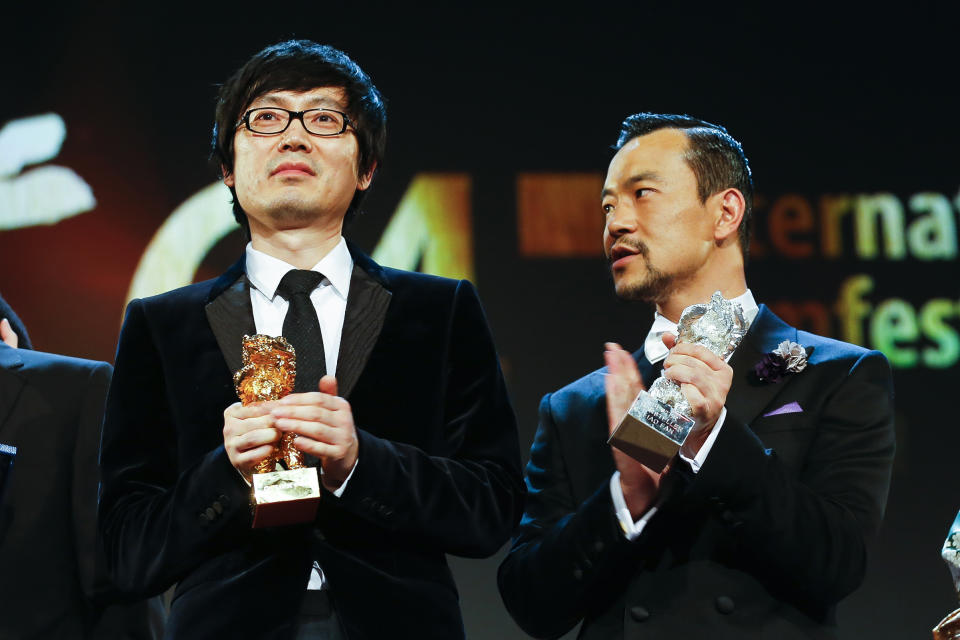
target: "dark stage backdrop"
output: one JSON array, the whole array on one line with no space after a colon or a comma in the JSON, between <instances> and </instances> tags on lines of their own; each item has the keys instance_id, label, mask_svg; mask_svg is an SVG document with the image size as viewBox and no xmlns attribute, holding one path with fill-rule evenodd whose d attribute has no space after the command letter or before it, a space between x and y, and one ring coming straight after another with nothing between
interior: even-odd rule
<instances>
[{"instance_id":1,"label":"dark stage backdrop","mask_svg":"<svg viewBox=\"0 0 960 640\"><path fill-rule=\"evenodd\" d=\"M284 37L306 37L344 48L368 71L389 101L389 152L362 215L346 234L386 264L473 279L489 314L520 422L523 449L533 441L538 398L602 364L602 344L610 339L637 349L652 318L652 309L615 300L600 245L599 189L620 120L638 110L685 112L725 125L743 143L754 169L759 205L748 280L756 297L795 324L886 352L896 370L898 454L887 515L865 585L838 609L844 637L919 638L958 603L938 551L960 504L956 470L960 436L952 402L960 356L960 292L958 288L958 57L948 15L917 3L893 13L840 14L830 6L776 10L655 11L643 4L587 3L568 13L556 7L473 10L448 6L390 11L335 2L323 4L276 3L269 10L230 6L215 12L191 6L128 16L121 5L34 6L6 11L0 44L5 71L0 130L0 291L22 316L38 349L112 361L125 302L218 274L243 247L207 157L216 84L257 49ZM495 572L500 557L485 561L452 559L470 638L523 638L496 595Z\"/></svg>"}]
</instances>

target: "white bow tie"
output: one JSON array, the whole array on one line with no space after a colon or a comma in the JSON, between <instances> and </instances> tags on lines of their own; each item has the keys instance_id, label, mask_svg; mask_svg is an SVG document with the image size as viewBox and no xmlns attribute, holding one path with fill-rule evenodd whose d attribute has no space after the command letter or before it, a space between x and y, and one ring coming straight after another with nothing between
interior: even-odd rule
<instances>
[{"instance_id":1,"label":"white bow tie","mask_svg":"<svg viewBox=\"0 0 960 640\"><path fill-rule=\"evenodd\" d=\"M677 324L657 313L653 324L644 342L644 354L650 363L656 363L665 358L669 351L662 341L662 336L666 333L672 333L676 335L678 331Z\"/></svg>"}]
</instances>

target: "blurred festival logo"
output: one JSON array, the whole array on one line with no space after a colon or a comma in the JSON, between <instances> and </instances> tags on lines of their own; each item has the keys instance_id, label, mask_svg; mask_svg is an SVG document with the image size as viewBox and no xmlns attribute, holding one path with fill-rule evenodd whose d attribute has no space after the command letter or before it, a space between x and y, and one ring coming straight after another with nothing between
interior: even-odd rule
<instances>
[{"instance_id":1,"label":"blurred festival logo","mask_svg":"<svg viewBox=\"0 0 960 640\"><path fill-rule=\"evenodd\" d=\"M51 113L9 121L0 131L0 231L38 225L48 225L93 209L97 205L92 190L82 178L69 168L53 165L45 165L23 171L27 167L45 162L58 156L66 136L66 125L59 115Z\"/></svg>"}]
</instances>

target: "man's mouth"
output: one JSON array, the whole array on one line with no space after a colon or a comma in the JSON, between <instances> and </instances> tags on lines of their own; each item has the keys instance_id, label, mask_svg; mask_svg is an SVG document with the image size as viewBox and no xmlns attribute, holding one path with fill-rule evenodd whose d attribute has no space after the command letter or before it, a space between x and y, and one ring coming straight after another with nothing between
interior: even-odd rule
<instances>
[{"instance_id":1,"label":"man's mouth","mask_svg":"<svg viewBox=\"0 0 960 640\"><path fill-rule=\"evenodd\" d=\"M609 255L612 268L622 267L633 258L642 253L641 249L622 244L618 244L611 248Z\"/></svg>"},{"instance_id":2,"label":"man's mouth","mask_svg":"<svg viewBox=\"0 0 960 640\"><path fill-rule=\"evenodd\" d=\"M272 176L283 174L288 175L316 175L315 171L306 163L290 162L286 162L277 166L270 174Z\"/></svg>"}]
</instances>

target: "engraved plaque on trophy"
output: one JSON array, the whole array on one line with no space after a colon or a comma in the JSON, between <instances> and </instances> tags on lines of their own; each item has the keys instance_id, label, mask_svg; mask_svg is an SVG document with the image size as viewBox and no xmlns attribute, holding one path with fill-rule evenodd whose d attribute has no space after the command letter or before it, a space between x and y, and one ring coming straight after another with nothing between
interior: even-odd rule
<instances>
[{"instance_id":1,"label":"engraved plaque on trophy","mask_svg":"<svg viewBox=\"0 0 960 640\"><path fill-rule=\"evenodd\" d=\"M295 434L284 433L271 455L258 464L252 477L253 493L253 528L280 526L311 521L315 517L321 494L316 468L305 466L302 453L294 446ZM242 346L242 366L234 375L235 388L243 405L282 398L293 391L296 372L295 350L285 338L259 334L252 336L244 336Z\"/></svg>"},{"instance_id":2,"label":"engraved plaque on trophy","mask_svg":"<svg viewBox=\"0 0 960 640\"><path fill-rule=\"evenodd\" d=\"M959 512L943 545L941 555L949 567L957 594L960 599L960 514ZM960 607L942 619L932 632L934 640L953 640L960 639Z\"/></svg>"},{"instance_id":3,"label":"engraved plaque on trophy","mask_svg":"<svg viewBox=\"0 0 960 640\"><path fill-rule=\"evenodd\" d=\"M679 450L694 425L690 406L677 383L664 377L663 373L652 385L649 390L640 392L607 442L654 470L659 472ZM701 345L725 360L736 349L748 328L740 305L725 300L718 290L707 303L691 305L683 311L679 320L677 342Z\"/></svg>"}]
</instances>

